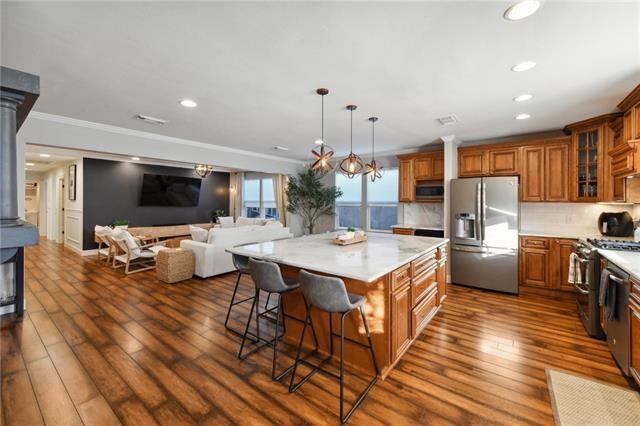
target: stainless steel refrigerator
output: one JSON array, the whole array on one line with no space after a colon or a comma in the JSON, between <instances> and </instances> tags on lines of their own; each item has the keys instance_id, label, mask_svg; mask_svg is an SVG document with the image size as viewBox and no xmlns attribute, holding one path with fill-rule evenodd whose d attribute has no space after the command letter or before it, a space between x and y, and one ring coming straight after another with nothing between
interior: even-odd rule
<instances>
[{"instance_id":1,"label":"stainless steel refrigerator","mask_svg":"<svg viewBox=\"0 0 640 426\"><path fill-rule=\"evenodd\" d=\"M518 249L519 215L518 177L487 177L485 178L465 178L452 180L450 185L451 203L451 282L469 286L517 294L518 290Z\"/></svg>"}]
</instances>

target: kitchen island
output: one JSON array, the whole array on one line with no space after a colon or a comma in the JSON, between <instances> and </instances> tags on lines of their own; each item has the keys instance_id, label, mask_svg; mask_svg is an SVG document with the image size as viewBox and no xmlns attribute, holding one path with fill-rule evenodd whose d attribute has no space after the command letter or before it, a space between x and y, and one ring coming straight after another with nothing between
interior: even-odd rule
<instances>
[{"instance_id":1,"label":"kitchen island","mask_svg":"<svg viewBox=\"0 0 640 426\"><path fill-rule=\"evenodd\" d=\"M435 314L446 296L446 268L448 239L376 233L370 233L366 242L344 246L334 245L335 232L317 235L253 244L231 248L227 252L278 263L284 276L297 277L300 269L321 274L339 277L344 280L348 292L367 296L366 312L381 377L385 377ZM367 350L347 341L345 351L345 361L355 367L371 373L373 369ZM321 352L329 352L328 314L312 310L312 319L317 335ZM300 290L286 295L283 301L283 310L290 316L303 320L305 315L305 309ZM351 314L347 319L346 336L364 343L366 339L363 323L359 315ZM298 343L303 323L287 318L285 339L292 343ZM313 340L309 330L305 339L305 345L310 349ZM334 320L334 332L339 332L339 322Z\"/></svg>"}]
</instances>

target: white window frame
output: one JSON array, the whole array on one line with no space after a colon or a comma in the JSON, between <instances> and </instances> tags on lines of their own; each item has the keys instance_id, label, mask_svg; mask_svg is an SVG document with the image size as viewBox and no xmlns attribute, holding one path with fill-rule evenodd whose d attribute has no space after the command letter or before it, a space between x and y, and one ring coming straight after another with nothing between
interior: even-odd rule
<instances>
[{"instance_id":1,"label":"white window frame","mask_svg":"<svg viewBox=\"0 0 640 426\"><path fill-rule=\"evenodd\" d=\"M398 201L395 203L368 203L367 182L368 177L364 176L360 174L353 179L361 179L361 203L343 203L336 200L335 205L335 212L336 210L334 225L336 230L343 230L348 228L339 226L339 217L337 209L339 206L350 207L361 207L361 224L364 224L361 228L368 232L392 233L391 229L387 230L371 229L370 219L371 221L370 207L397 207L397 216L398 218L402 217L402 204ZM336 184L334 176L334 185ZM391 169L395 169L398 167L394 167Z\"/></svg>"},{"instance_id":2,"label":"white window frame","mask_svg":"<svg viewBox=\"0 0 640 426\"><path fill-rule=\"evenodd\" d=\"M253 181L257 180L259 183L259 218L264 219L266 218L266 210L264 202L263 185L263 180L268 179L273 179L273 177L263 176L264 177L256 176L258 177L245 178L243 184L243 185L248 181ZM244 216L246 213L246 208L244 196L245 192L246 192L243 186L242 194L243 194L242 207L242 214L239 216ZM277 205L275 208L277 209ZM280 212L277 213L280 214Z\"/></svg>"}]
</instances>

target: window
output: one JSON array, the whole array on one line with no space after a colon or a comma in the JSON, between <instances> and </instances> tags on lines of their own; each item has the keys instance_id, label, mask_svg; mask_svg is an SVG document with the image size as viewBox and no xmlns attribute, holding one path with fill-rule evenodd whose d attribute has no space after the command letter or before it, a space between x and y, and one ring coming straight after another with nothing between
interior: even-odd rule
<instances>
[{"instance_id":1,"label":"window","mask_svg":"<svg viewBox=\"0 0 640 426\"><path fill-rule=\"evenodd\" d=\"M343 194L340 198L336 200L337 226L341 228L345 228L350 226L355 227L362 228L362 181L360 175L350 179L338 173L336 175L336 186L342 190Z\"/></svg>"},{"instance_id":2,"label":"window","mask_svg":"<svg viewBox=\"0 0 640 426\"><path fill-rule=\"evenodd\" d=\"M369 224L368 229L375 230L391 230L391 227L397 223L398 211L398 169L386 170L382 179L378 179L374 182L365 178L367 183L367 205Z\"/></svg>"},{"instance_id":3,"label":"window","mask_svg":"<svg viewBox=\"0 0 640 426\"><path fill-rule=\"evenodd\" d=\"M368 177L358 176L350 180L337 172L335 176L336 184L343 192L343 196L336 201L336 228L354 227L374 231L391 231L391 226L397 223L398 213L398 182L399 176L398 169L387 169L382 179L371 182Z\"/></svg>"},{"instance_id":4,"label":"window","mask_svg":"<svg viewBox=\"0 0 640 426\"><path fill-rule=\"evenodd\" d=\"M279 215L276 207L273 181L272 177L254 178L249 177L244 179L243 194L243 216L251 218L256 218L279 219Z\"/></svg>"}]
</instances>

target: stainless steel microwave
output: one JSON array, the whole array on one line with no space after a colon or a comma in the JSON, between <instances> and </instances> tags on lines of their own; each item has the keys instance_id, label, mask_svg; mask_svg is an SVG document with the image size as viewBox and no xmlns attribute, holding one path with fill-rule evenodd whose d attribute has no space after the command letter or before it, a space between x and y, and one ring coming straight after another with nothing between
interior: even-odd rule
<instances>
[{"instance_id":1,"label":"stainless steel microwave","mask_svg":"<svg viewBox=\"0 0 640 426\"><path fill-rule=\"evenodd\" d=\"M444 186L443 182L417 182L415 189L415 196L416 200L444 200Z\"/></svg>"}]
</instances>

